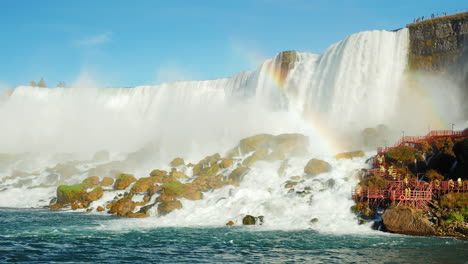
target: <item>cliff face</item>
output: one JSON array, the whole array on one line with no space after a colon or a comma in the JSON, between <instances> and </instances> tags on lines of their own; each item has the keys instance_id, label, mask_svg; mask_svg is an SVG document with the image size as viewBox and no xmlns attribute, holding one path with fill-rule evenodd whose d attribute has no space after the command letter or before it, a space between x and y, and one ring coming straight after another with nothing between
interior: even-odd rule
<instances>
[{"instance_id":1,"label":"cliff face","mask_svg":"<svg viewBox=\"0 0 468 264\"><path fill-rule=\"evenodd\" d=\"M468 55L468 12L451 16L443 17L417 23L411 24L407 26L410 33L410 48L408 57L410 70L435 71L439 72L456 71L462 71L461 73L466 75L466 67Z\"/></svg>"}]
</instances>

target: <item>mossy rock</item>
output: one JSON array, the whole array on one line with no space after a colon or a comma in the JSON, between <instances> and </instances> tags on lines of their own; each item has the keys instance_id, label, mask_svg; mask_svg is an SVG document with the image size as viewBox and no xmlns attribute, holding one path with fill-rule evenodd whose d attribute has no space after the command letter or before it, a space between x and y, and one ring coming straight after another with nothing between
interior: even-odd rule
<instances>
[{"instance_id":1,"label":"mossy rock","mask_svg":"<svg viewBox=\"0 0 468 264\"><path fill-rule=\"evenodd\" d=\"M136 179L133 175L129 174L120 174L114 184L114 188L117 190L123 190L130 186L133 182L136 182Z\"/></svg>"},{"instance_id":2,"label":"mossy rock","mask_svg":"<svg viewBox=\"0 0 468 264\"><path fill-rule=\"evenodd\" d=\"M82 184L79 184L75 185L62 185L57 188L57 204L65 204L74 203L72 202L83 200L86 194L85 188L84 188Z\"/></svg>"},{"instance_id":3,"label":"mossy rock","mask_svg":"<svg viewBox=\"0 0 468 264\"><path fill-rule=\"evenodd\" d=\"M207 167L202 168L199 173L200 176L204 176L211 177L218 175L217 174L221 169L221 168L218 164L214 164L214 165Z\"/></svg>"},{"instance_id":4,"label":"mossy rock","mask_svg":"<svg viewBox=\"0 0 468 264\"><path fill-rule=\"evenodd\" d=\"M174 197L182 197L187 188L187 186L176 180L173 181L165 183L161 186L162 188L163 193L169 196Z\"/></svg>"},{"instance_id":5,"label":"mossy rock","mask_svg":"<svg viewBox=\"0 0 468 264\"><path fill-rule=\"evenodd\" d=\"M109 211L109 213L113 214L117 214L117 216L125 216L130 213L135 209L136 205L132 200L130 197L125 197L118 200L114 203L112 205Z\"/></svg>"},{"instance_id":6,"label":"mossy rock","mask_svg":"<svg viewBox=\"0 0 468 264\"><path fill-rule=\"evenodd\" d=\"M145 193L149 192L150 188L155 184L155 178L153 177L145 177L137 180L131 189L131 193Z\"/></svg>"},{"instance_id":7,"label":"mossy rock","mask_svg":"<svg viewBox=\"0 0 468 264\"><path fill-rule=\"evenodd\" d=\"M93 189L93 190L86 194L86 201L90 202L95 201L99 199L103 196L104 193L102 187L97 187Z\"/></svg>"},{"instance_id":8,"label":"mossy rock","mask_svg":"<svg viewBox=\"0 0 468 264\"><path fill-rule=\"evenodd\" d=\"M298 184L300 182L292 181L287 181L284 186L284 188L292 188Z\"/></svg>"},{"instance_id":9,"label":"mossy rock","mask_svg":"<svg viewBox=\"0 0 468 264\"><path fill-rule=\"evenodd\" d=\"M172 170L169 175L169 176L174 178L177 179L183 179L190 178L182 172L176 170Z\"/></svg>"},{"instance_id":10,"label":"mossy rock","mask_svg":"<svg viewBox=\"0 0 468 264\"><path fill-rule=\"evenodd\" d=\"M251 156L250 156L245 159L242 164L246 166L250 166L252 165L256 162L262 160L266 160L266 157L267 159L269 153L267 149L263 149L255 151Z\"/></svg>"},{"instance_id":11,"label":"mossy rock","mask_svg":"<svg viewBox=\"0 0 468 264\"><path fill-rule=\"evenodd\" d=\"M365 155L366 154L362 151L351 151L353 152L348 152L340 153L335 156L336 160L345 159L351 159L357 157L364 157Z\"/></svg>"},{"instance_id":12,"label":"mossy rock","mask_svg":"<svg viewBox=\"0 0 468 264\"><path fill-rule=\"evenodd\" d=\"M239 144L240 152L243 154L245 154L256 150L268 148L271 141L274 137L273 135L267 134L261 134L242 139Z\"/></svg>"},{"instance_id":13,"label":"mossy rock","mask_svg":"<svg viewBox=\"0 0 468 264\"><path fill-rule=\"evenodd\" d=\"M100 184L100 180L99 177L95 176L91 176L89 177L88 177L82 181L82 185L86 187L87 188L98 186Z\"/></svg>"},{"instance_id":14,"label":"mossy rock","mask_svg":"<svg viewBox=\"0 0 468 264\"><path fill-rule=\"evenodd\" d=\"M207 173L211 174L213 176L215 175L217 171L213 171L217 169L215 168L220 168L218 164L217 165L218 161L222 158L221 157L218 153L213 155L206 157L197 163L193 168L193 174L194 176L205 175L211 166L212 167L216 167Z\"/></svg>"},{"instance_id":15,"label":"mossy rock","mask_svg":"<svg viewBox=\"0 0 468 264\"><path fill-rule=\"evenodd\" d=\"M273 138L270 143L270 148L273 149L273 153L279 157L279 153L283 153L284 155L293 156L302 156L307 154L307 149L309 144L309 140L307 136L301 134L293 133L291 134L281 134Z\"/></svg>"},{"instance_id":16,"label":"mossy rock","mask_svg":"<svg viewBox=\"0 0 468 264\"><path fill-rule=\"evenodd\" d=\"M231 172L231 173L228 178L229 182L234 185L237 186L239 185L242 180L244 175L248 172L248 167L244 166L240 166Z\"/></svg>"},{"instance_id":17,"label":"mossy rock","mask_svg":"<svg viewBox=\"0 0 468 264\"><path fill-rule=\"evenodd\" d=\"M331 169L331 165L327 162L322 160L316 159L312 159L310 160L309 160L304 169L304 172L309 175L314 176L323 173L329 172Z\"/></svg>"},{"instance_id":18,"label":"mossy rock","mask_svg":"<svg viewBox=\"0 0 468 264\"><path fill-rule=\"evenodd\" d=\"M184 159L183 159L179 157L177 158L176 158L170 162L170 166L173 167L177 167L185 164L185 163Z\"/></svg>"},{"instance_id":19,"label":"mossy rock","mask_svg":"<svg viewBox=\"0 0 468 264\"><path fill-rule=\"evenodd\" d=\"M222 159L220 163L219 164L220 167L223 168L228 168L232 166L233 164L233 160L231 159Z\"/></svg>"},{"instance_id":20,"label":"mossy rock","mask_svg":"<svg viewBox=\"0 0 468 264\"><path fill-rule=\"evenodd\" d=\"M166 215L175 210L183 208L182 207L182 203L178 200L172 200L170 201L165 201L158 204L158 209L157 207L158 214L162 216Z\"/></svg>"},{"instance_id":21,"label":"mossy rock","mask_svg":"<svg viewBox=\"0 0 468 264\"><path fill-rule=\"evenodd\" d=\"M243 219L242 221L243 225L255 225L256 223L256 217L255 217L251 215L246 215Z\"/></svg>"},{"instance_id":22,"label":"mossy rock","mask_svg":"<svg viewBox=\"0 0 468 264\"><path fill-rule=\"evenodd\" d=\"M151 170L150 176L153 177L163 178L164 177L167 175L167 171L156 169L152 171Z\"/></svg>"},{"instance_id":23,"label":"mossy rock","mask_svg":"<svg viewBox=\"0 0 468 264\"><path fill-rule=\"evenodd\" d=\"M386 180L382 176L375 174L376 175L371 175L367 177L362 179L360 183L361 186L371 187L384 188L386 185Z\"/></svg>"},{"instance_id":24,"label":"mossy rock","mask_svg":"<svg viewBox=\"0 0 468 264\"><path fill-rule=\"evenodd\" d=\"M101 186L106 187L110 186L114 183L114 179L110 177L104 177L101 182Z\"/></svg>"}]
</instances>

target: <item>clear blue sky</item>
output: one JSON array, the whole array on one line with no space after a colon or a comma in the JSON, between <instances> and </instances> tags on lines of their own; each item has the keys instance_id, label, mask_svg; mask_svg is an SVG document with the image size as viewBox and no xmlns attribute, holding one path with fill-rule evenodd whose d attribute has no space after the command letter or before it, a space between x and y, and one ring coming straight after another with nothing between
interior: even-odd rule
<instances>
[{"instance_id":1,"label":"clear blue sky","mask_svg":"<svg viewBox=\"0 0 468 264\"><path fill-rule=\"evenodd\" d=\"M79 76L92 76L100 86L133 86L177 79L211 79L227 77L241 71L254 68L262 59L272 57L280 51L295 50L321 53L330 45L355 32L377 29L395 29L403 27L417 17L445 11L449 12L468 7L465 1L436 0L414 1L403 0L383 1L372 0L358 1L256 0L183 1L173 0L168 1L146 0L133 1L103 0L97 1L29 0L3 0L0 4L0 89L17 86L44 77L49 86L54 86L61 80L71 85Z\"/></svg>"}]
</instances>

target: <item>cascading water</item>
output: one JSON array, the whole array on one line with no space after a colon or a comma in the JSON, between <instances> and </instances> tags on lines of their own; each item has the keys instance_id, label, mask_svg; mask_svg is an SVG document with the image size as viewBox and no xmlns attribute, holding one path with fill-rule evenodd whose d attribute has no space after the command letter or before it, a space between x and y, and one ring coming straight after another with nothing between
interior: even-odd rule
<instances>
[{"instance_id":1,"label":"cascading water","mask_svg":"<svg viewBox=\"0 0 468 264\"><path fill-rule=\"evenodd\" d=\"M47 206L58 184L74 184L105 167L103 175L113 170L122 170L144 178L153 168L170 169L167 164L173 158L179 156L195 163L206 155L226 151L236 145L239 139L261 133L277 134L291 132L306 134L310 139L310 156L290 159L288 169L281 176L277 171L282 162L259 162L253 165L239 187L225 187L206 194L201 201L183 200L183 209L157 219L151 218L142 222L151 225L221 225L230 220L239 220L244 214L265 215L265 226L280 228L308 228L313 217L320 220L311 227L330 232L360 230L348 209L351 205L350 192L357 180L351 176L354 171L366 166L364 158L336 161L330 154L343 149L331 149L319 131L324 123L329 127L343 129L350 125L363 127L382 123L396 111L400 84L406 63L408 35L406 28L396 32L372 31L355 34L329 48L321 55L297 52L284 68L285 59L282 54L263 63L258 69L241 73L230 78L206 81L179 82L131 88L59 88L49 89L23 86L16 88L12 95L0 100L0 119L2 124L0 146L0 158L0 206L19 207ZM332 171L298 183L294 190L310 190L307 195L297 195L284 188L284 183L293 176L304 174L304 167L310 157L318 157L332 164ZM100 150L107 150L111 153L109 161L90 160L92 154ZM114 197L116 193L110 192L93 205L103 204ZM319 118L323 124L315 123L306 117L312 115Z\"/></svg>"}]
</instances>

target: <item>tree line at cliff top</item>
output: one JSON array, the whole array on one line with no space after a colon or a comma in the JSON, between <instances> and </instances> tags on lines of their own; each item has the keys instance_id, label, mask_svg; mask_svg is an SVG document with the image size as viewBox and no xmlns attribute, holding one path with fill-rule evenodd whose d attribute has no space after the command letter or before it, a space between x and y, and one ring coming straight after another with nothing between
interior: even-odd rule
<instances>
[{"instance_id":1,"label":"tree line at cliff top","mask_svg":"<svg viewBox=\"0 0 468 264\"><path fill-rule=\"evenodd\" d=\"M38 82L37 82L33 80L29 82L29 85L33 87L37 87L46 88L48 87L43 77L42 76ZM64 88L66 85L67 84L63 81L60 81L56 86L56 88Z\"/></svg>"}]
</instances>

